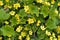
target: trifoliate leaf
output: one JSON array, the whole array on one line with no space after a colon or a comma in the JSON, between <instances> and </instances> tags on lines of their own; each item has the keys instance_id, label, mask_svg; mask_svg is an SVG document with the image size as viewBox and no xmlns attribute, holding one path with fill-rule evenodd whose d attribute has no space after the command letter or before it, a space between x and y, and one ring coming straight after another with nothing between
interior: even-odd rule
<instances>
[{"instance_id":1,"label":"trifoliate leaf","mask_svg":"<svg viewBox=\"0 0 60 40\"><path fill-rule=\"evenodd\" d=\"M45 6L41 6L41 12L40 15L41 13L44 17L48 16L49 12L49 7Z\"/></svg>"},{"instance_id":2,"label":"trifoliate leaf","mask_svg":"<svg viewBox=\"0 0 60 40\"><path fill-rule=\"evenodd\" d=\"M14 17L12 17L10 21L12 26L17 24L17 19Z\"/></svg>"},{"instance_id":3,"label":"trifoliate leaf","mask_svg":"<svg viewBox=\"0 0 60 40\"><path fill-rule=\"evenodd\" d=\"M26 17L27 15L23 9L22 8L19 12L19 15L22 17Z\"/></svg>"},{"instance_id":4,"label":"trifoliate leaf","mask_svg":"<svg viewBox=\"0 0 60 40\"><path fill-rule=\"evenodd\" d=\"M39 11L37 6L33 5L29 5L30 10L29 8L31 14L33 15L36 14L34 15L39 16Z\"/></svg>"},{"instance_id":5,"label":"trifoliate leaf","mask_svg":"<svg viewBox=\"0 0 60 40\"><path fill-rule=\"evenodd\" d=\"M1 30L3 35L6 36L12 35L13 37L15 35L14 28L12 26L6 25L4 26L2 26Z\"/></svg>"},{"instance_id":6,"label":"trifoliate leaf","mask_svg":"<svg viewBox=\"0 0 60 40\"><path fill-rule=\"evenodd\" d=\"M6 20L11 16L7 13L2 9L0 9L0 20Z\"/></svg>"},{"instance_id":7,"label":"trifoliate leaf","mask_svg":"<svg viewBox=\"0 0 60 40\"><path fill-rule=\"evenodd\" d=\"M57 26L56 27L56 22L50 19L48 19L46 23L47 28L51 29L55 29Z\"/></svg>"}]
</instances>

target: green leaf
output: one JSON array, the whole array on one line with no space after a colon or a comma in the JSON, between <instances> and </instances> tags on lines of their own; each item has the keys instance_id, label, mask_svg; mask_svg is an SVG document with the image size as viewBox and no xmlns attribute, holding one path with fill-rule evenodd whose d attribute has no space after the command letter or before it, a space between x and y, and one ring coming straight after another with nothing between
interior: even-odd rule
<instances>
[{"instance_id":1,"label":"green leaf","mask_svg":"<svg viewBox=\"0 0 60 40\"><path fill-rule=\"evenodd\" d=\"M17 19L14 17L12 17L10 21L12 26L17 24Z\"/></svg>"},{"instance_id":2,"label":"green leaf","mask_svg":"<svg viewBox=\"0 0 60 40\"><path fill-rule=\"evenodd\" d=\"M55 11L55 7L51 7L50 10L49 14L49 18L53 19L54 18L58 15L53 11Z\"/></svg>"},{"instance_id":3,"label":"green leaf","mask_svg":"<svg viewBox=\"0 0 60 40\"><path fill-rule=\"evenodd\" d=\"M39 16L39 11L37 6L33 5L30 4L29 6L30 10L29 8L31 14L33 15L36 14L34 15Z\"/></svg>"},{"instance_id":4,"label":"green leaf","mask_svg":"<svg viewBox=\"0 0 60 40\"><path fill-rule=\"evenodd\" d=\"M49 40L49 38L47 37L45 37L44 40Z\"/></svg>"},{"instance_id":5,"label":"green leaf","mask_svg":"<svg viewBox=\"0 0 60 40\"><path fill-rule=\"evenodd\" d=\"M46 23L47 28L51 29L55 29L57 26L56 27L57 24L55 23L58 23L54 20L48 19Z\"/></svg>"},{"instance_id":6,"label":"green leaf","mask_svg":"<svg viewBox=\"0 0 60 40\"><path fill-rule=\"evenodd\" d=\"M43 38L47 35L45 35L45 31L43 31L39 28L37 32L37 34L40 40L41 39L45 39Z\"/></svg>"},{"instance_id":7,"label":"green leaf","mask_svg":"<svg viewBox=\"0 0 60 40\"><path fill-rule=\"evenodd\" d=\"M40 15L41 13L44 17L48 16L49 12L49 7L47 6L41 6L41 12Z\"/></svg>"},{"instance_id":8,"label":"green leaf","mask_svg":"<svg viewBox=\"0 0 60 40\"><path fill-rule=\"evenodd\" d=\"M21 1L25 4L29 4L33 2L35 0L23 0Z\"/></svg>"},{"instance_id":9,"label":"green leaf","mask_svg":"<svg viewBox=\"0 0 60 40\"><path fill-rule=\"evenodd\" d=\"M7 13L2 9L0 9L0 20L6 20L11 16Z\"/></svg>"},{"instance_id":10,"label":"green leaf","mask_svg":"<svg viewBox=\"0 0 60 40\"><path fill-rule=\"evenodd\" d=\"M2 31L0 29L0 35L2 35Z\"/></svg>"},{"instance_id":11,"label":"green leaf","mask_svg":"<svg viewBox=\"0 0 60 40\"><path fill-rule=\"evenodd\" d=\"M20 24L26 24L26 19L22 18L20 20Z\"/></svg>"},{"instance_id":12,"label":"green leaf","mask_svg":"<svg viewBox=\"0 0 60 40\"><path fill-rule=\"evenodd\" d=\"M24 10L25 9L21 9L20 11L19 9L19 13L20 17L26 17L27 15Z\"/></svg>"},{"instance_id":13,"label":"green leaf","mask_svg":"<svg viewBox=\"0 0 60 40\"><path fill-rule=\"evenodd\" d=\"M4 25L6 26L2 26L1 30L4 36L12 35L13 37L15 34L15 32L13 27L8 25Z\"/></svg>"}]
</instances>

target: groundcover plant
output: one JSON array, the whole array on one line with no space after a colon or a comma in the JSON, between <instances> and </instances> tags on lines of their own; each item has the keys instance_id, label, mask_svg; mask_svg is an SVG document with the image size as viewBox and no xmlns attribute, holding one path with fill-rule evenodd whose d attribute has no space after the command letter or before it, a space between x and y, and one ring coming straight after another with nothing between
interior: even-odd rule
<instances>
[{"instance_id":1,"label":"groundcover plant","mask_svg":"<svg viewBox=\"0 0 60 40\"><path fill-rule=\"evenodd\" d=\"M0 0L0 40L60 40L60 0Z\"/></svg>"}]
</instances>

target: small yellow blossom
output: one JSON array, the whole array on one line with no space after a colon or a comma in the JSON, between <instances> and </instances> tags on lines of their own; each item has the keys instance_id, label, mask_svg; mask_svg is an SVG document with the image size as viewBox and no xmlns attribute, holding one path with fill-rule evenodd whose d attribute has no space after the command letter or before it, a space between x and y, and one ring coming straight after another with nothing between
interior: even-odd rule
<instances>
[{"instance_id":1,"label":"small yellow blossom","mask_svg":"<svg viewBox=\"0 0 60 40\"><path fill-rule=\"evenodd\" d=\"M9 8L11 9L12 7L12 5L4 5L4 9Z\"/></svg>"},{"instance_id":2,"label":"small yellow blossom","mask_svg":"<svg viewBox=\"0 0 60 40\"><path fill-rule=\"evenodd\" d=\"M58 16L60 19L60 14Z\"/></svg>"},{"instance_id":3,"label":"small yellow blossom","mask_svg":"<svg viewBox=\"0 0 60 40\"><path fill-rule=\"evenodd\" d=\"M40 19L39 21L38 19L37 26L39 26L41 22Z\"/></svg>"},{"instance_id":4,"label":"small yellow blossom","mask_svg":"<svg viewBox=\"0 0 60 40\"><path fill-rule=\"evenodd\" d=\"M30 38L28 34L26 37L26 40L30 40Z\"/></svg>"},{"instance_id":5,"label":"small yellow blossom","mask_svg":"<svg viewBox=\"0 0 60 40\"><path fill-rule=\"evenodd\" d=\"M12 15L15 15L15 11L12 11L8 14Z\"/></svg>"},{"instance_id":6,"label":"small yellow blossom","mask_svg":"<svg viewBox=\"0 0 60 40\"><path fill-rule=\"evenodd\" d=\"M21 32L21 36L24 37L26 36L26 32Z\"/></svg>"},{"instance_id":7,"label":"small yellow blossom","mask_svg":"<svg viewBox=\"0 0 60 40\"><path fill-rule=\"evenodd\" d=\"M11 38L8 38L8 40L11 40Z\"/></svg>"},{"instance_id":8,"label":"small yellow blossom","mask_svg":"<svg viewBox=\"0 0 60 40\"><path fill-rule=\"evenodd\" d=\"M53 38L54 37L50 36L50 40L53 40Z\"/></svg>"},{"instance_id":9,"label":"small yellow blossom","mask_svg":"<svg viewBox=\"0 0 60 40\"><path fill-rule=\"evenodd\" d=\"M58 40L60 40L60 35L58 35Z\"/></svg>"},{"instance_id":10,"label":"small yellow blossom","mask_svg":"<svg viewBox=\"0 0 60 40\"><path fill-rule=\"evenodd\" d=\"M41 30L45 30L46 29L43 24L41 27L40 25Z\"/></svg>"},{"instance_id":11,"label":"small yellow blossom","mask_svg":"<svg viewBox=\"0 0 60 40\"><path fill-rule=\"evenodd\" d=\"M0 2L0 6L3 6L3 2L1 0Z\"/></svg>"},{"instance_id":12,"label":"small yellow blossom","mask_svg":"<svg viewBox=\"0 0 60 40\"><path fill-rule=\"evenodd\" d=\"M14 16L18 19L20 19L18 14L17 14Z\"/></svg>"},{"instance_id":13,"label":"small yellow blossom","mask_svg":"<svg viewBox=\"0 0 60 40\"><path fill-rule=\"evenodd\" d=\"M38 8L39 11L41 8Z\"/></svg>"},{"instance_id":14,"label":"small yellow blossom","mask_svg":"<svg viewBox=\"0 0 60 40\"><path fill-rule=\"evenodd\" d=\"M5 24L9 24L9 22L7 21L5 21Z\"/></svg>"},{"instance_id":15,"label":"small yellow blossom","mask_svg":"<svg viewBox=\"0 0 60 40\"><path fill-rule=\"evenodd\" d=\"M52 36L55 37L55 33L53 31Z\"/></svg>"},{"instance_id":16,"label":"small yellow blossom","mask_svg":"<svg viewBox=\"0 0 60 40\"><path fill-rule=\"evenodd\" d=\"M18 26L16 30L17 32L21 32L22 28L21 26Z\"/></svg>"},{"instance_id":17,"label":"small yellow blossom","mask_svg":"<svg viewBox=\"0 0 60 40\"><path fill-rule=\"evenodd\" d=\"M57 38L54 38L54 40L57 40Z\"/></svg>"},{"instance_id":18,"label":"small yellow blossom","mask_svg":"<svg viewBox=\"0 0 60 40\"><path fill-rule=\"evenodd\" d=\"M22 40L22 36L20 34L18 38L18 39Z\"/></svg>"},{"instance_id":19,"label":"small yellow blossom","mask_svg":"<svg viewBox=\"0 0 60 40\"><path fill-rule=\"evenodd\" d=\"M42 3L44 1L42 0L36 0L38 4L39 3Z\"/></svg>"},{"instance_id":20,"label":"small yellow blossom","mask_svg":"<svg viewBox=\"0 0 60 40\"><path fill-rule=\"evenodd\" d=\"M27 19L29 20L27 20L29 24L30 24L34 23L34 19L30 18Z\"/></svg>"},{"instance_id":21,"label":"small yellow blossom","mask_svg":"<svg viewBox=\"0 0 60 40\"><path fill-rule=\"evenodd\" d=\"M60 2L58 2L58 6L60 6Z\"/></svg>"},{"instance_id":22,"label":"small yellow blossom","mask_svg":"<svg viewBox=\"0 0 60 40\"><path fill-rule=\"evenodd\" d=\"M60 27L59 25L56 29L56 32L59 33L60 33Z\"/></svg>"},{"instance_id":23,"label":"small yellow blossom","mask_svg":"<svg viewBox=\"0 0 60 40\"><path fill-rule=\"evenodd\" d=\"M29 35L33 35L31 34L33 33L31 29L29 32Z\"/></svg>"},{"instance_id":24,"label":"small yellow blossom","mask_svg":"<svg viewBox=\"0 0 60 40\"><path fill-rule=\"evenodd\" d=\"M24 30L28 31L30 29L27 27L25 27Z\"/></svg>"},{"instance_id":25,"label":"small yellow blossom","mask_svg":"<svg viewBox=\"0 0 60 40\"><path fill-rule=\"evenodd\" d=\"M50 36L51 34L47 29L46 31L46 35Z\"/></svg>"},{"instance_id":26,"label":"small yellow blossom","mask_svg":"<svg viewBox=\"0 0 60 40\"><path fill-rule=\"evenodd\" d=\"M55 0L51 0L51 4L54 4L55 2Z\"/></svg>"},{"instance_id":27,"label":"small yellow blossom","mask_svg":"<svg viewBox=\"0 0 60 40\"><path fill-rule=\"evenodd\" d=\"M17 24L21 23L20 22L20 19L17 19Z\"/></svg>"},{"instance_id":28,"label":"small yellow blossom","mask_svg":"<svg viewBox=\"0 0 60 40\"><path fill-rule=\"evenodd\" d=\"M9 2L9 0L4 0L7 2Z\"/></svg>"},{"instance_id":29,"label":"small yellow blossom","mask_svg":"<svg viewBox=\"0 0 60 40\"><path fill-rule=\"evenodd\" d=\"M11 5L7 5L9 6L7 7L11 9L13 7Z\"/></svg>"},{"instance_id":30,"label":"small yellow blossom","mask_svg":"<svg viewBox=\"0 0 60 40\"><path fill-rule=\"evenodd\" d=\"M21 23L20 22L20 17L17 13L15 16L17 20L17 24Z\"/></svg>"},{"instance_id":31,"label":"small yellow blossom","mask_svg":"<svg viewBox=\"0 0 60 40\"><path fill-rule=\"evenodd\" d=\"M57 14L58 14L58 10L55 9L54 13L55 12Z\"/></svg>"},{"instance_id":32,"label":"small yellow blossom","mask_svg":"<svg viewBox=\"0 0 60 40\"><path fill-rule=\"evenodd\" d=\"M0 37L0 40L2 40L2 37Z\"/></svg>"},{"instance_id":33,"label":"small yellow blossom","mask_svg":"<svg viewBox=\"0 0 60 40\"><path fill-rule=\"evenodd\" d=\"M8 37L11 37L13 35L8 35Z\"/></svg>"},{"instance_id":34,"label":"small yellow blossom","mask_svg":"<svg viewBox=\"0 0 60 40\"><path fill-rule=\"evenodd\" d=\"M42 4L49 6L50 6L50 3L49 2L45 2Z\"/></svg>"},{"instance_id":35,"label":"small yellow blossom","mask_svg":"<svg viewBox=\"0 0 60 40\"><path fill-rule=\"evenodd\" d=\"M25 12L29 14L30 13L29 8L29 6L24 6L24 8Z\"/></svg>"},{"instance_id":36,"label":"small yellow blossom","mask_svg":"<svg viewBox=\"0 0 60 40\"><path fill-rule=\"evenodd\" d=\"M14 8L16 9L20 8L20 3L16 3L15 5L14 3Z\"/></svg>"},{"instance_id":37,"label":"small yellow blossom","mask_svg":"<svg viewBox=\"0 0 60 40\"><path fill-rule=\"evenodd\" d=\"M38 19L38 23L41 23L40 19L39 21Z\"/></svg>"},{"instance_id":38,"label":"small yellow blossom","mask_svg":"<svg viewBox=\"0 0 60 40\"><path fill-rule=\"evenodd\" d=\"M38 24L37 22L37 26L40 26L39 22Z\"/></svg>"}]
</instances>

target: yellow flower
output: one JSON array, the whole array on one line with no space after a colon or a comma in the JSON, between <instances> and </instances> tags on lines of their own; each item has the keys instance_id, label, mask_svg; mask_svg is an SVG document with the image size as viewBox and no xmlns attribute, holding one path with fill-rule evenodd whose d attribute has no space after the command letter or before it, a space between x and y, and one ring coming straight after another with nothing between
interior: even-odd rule
<instances>
[{"instance_id":1,"label":"yellow flower","mask_svg":"<svg viewBox=\"0 0 60 40\"><path fill-rule=\"evenodd\" d=\"M28 31L30 29L27 27L25 27L24 30Z\"/></svg>"},{"instance_id":2,"label":"yellow flower","mask_svg":"<svg viewBox=\"0 0 60 40\"><path fill-rule=\"evenodd\" d=\"M38 8L39 11L41 8Z\"/></svg>"},{"instance_id":3,"label":"yellow flower","mask_svg":"<svg viewBox=\"0 0 60 40\"><path fill-rule=\"evenodd\" d=\"M2 37L0 37L0 40L2 40Z\"/></svg>"},{"instance_id":4,"label":"yellow flower","mask_svg":"<svg viewBox=\"0 0 60 40\"><path fill-rule=\"evenodd\" d=\"M37 27L38 26L41 24L37 23Z\"/></svg>"},{"instance_id":5,"label":"yellow flower","mask_svg":"<svg viewBox=\"0 0 60 40\"><path fill-rule=\"evenodd\" d=\"M52 36L55 37L55 33L52 33Z\"/></svg>"},{"instance_id":6,"label":"yellow flower","mask_svg":"<svg viewBox=\"0 0 60 40\"><path fill-rule=\"evenodd\" d=\"M60 6L60 2L58 2L58 6Z\"/></svg>"},{"instance_id":7,"label":"yellow flower","mask_svg":"<svg viewBox=\"0 0 60 40\"><path fill-rule=\"evenodd\" d=\"M22 36L20 34L18 38L18 39L22 40Z\"/></svg>"},{"instance_id":8,"label":"yellow flower","mask_svg":"<svg viewBox=\"0 0 60 40\"><path fill-rule=\"evenodd\" d=\"M5 21L5 24L9 24L9 22L7 21Z\"/></svg>"},{"instance_id":9,"label":"yellow flower","mask_svg":"<svg viewBox=\"0 0 60 40\"><path fill-rule=\"evenodd\" d=\"M60 40L60 35L58 35L58 40Z\"/></svg>"},{"instance_id":10,"label":"yellow flower","mask_svg":"<svg viewBox=\"0 0 60 40\"><path fill-rule=\"evenodd\" d=\"M30 13L29 8L29 6L24 6L24 8L25 12L29 14Z\"/></svg>"},{"instance_id":11,"label":"yellow flower","mask_svg":"<svg viewBox=\"0 0 60 40\"><path fill-rule=\"evenodd\" d=\"M54 13L55 12L57 14L58 14L58 10L55 9Z\"/></svg>"},{"instance_id":12,"label":"yellow flower","mask_svg":"<svg viewBox=\"0 0 60 40\"><path fill-rule=\"evenodd\" d=\"M7 7L11 9L13 7L11 5L7 5L9 6Z\"/></svg>"},{"instance_id":13,"label":"yellow flower","mask_svg":"<svg viewBox=\"0 0 60 40\"><path fill-rule=\"evenodd\" d=\"M54 37L50 36L50 40L53 40L53 38Z\"/></svg>"},{"instance_id":14,"label":"yellow flower","mask_svg":"<svg viewBox=\"0 0 60 40\"><path fill-rule=\"evenodd\" d=\"M39 26L41 22L40 19L39 21L38 19L37 26Z\"/></svg>"},{"instance_id":15,"label":"yellow flower","mask_svg":"<svg viewBox=\"0 0 60 40\"><path fill-rule=\"evenodd\" d=\"M17 24L21 23L20 22L20 19L17 19Z\"/></svg>"},{"instance_id":16,"label":"yellow flower","mask_svg":"<svg viewBox=\"0 0 60 40\"><path fill-rule=\"evenodd\" d=\"M18 19L20 19L18 14L17 14L14 16Z\"/></svg>"},{"instance_id":17,"label":"yellow flower","mask_svg":"<svg viewBox=\"0 0 60 40\"><path fill-rule=\"evenodd\" d=\"M20 22L20 18L18 14L15 15L15 16L17 20L17 24L21 23Z\"/></svg>"},{"instance_id":18,"label":"yellow flower","mask_svg":"<svg viewBox=\"0 0 60 40\"><path fill-rule=\"evenodd\" d=\"M39 3L42 3L44 1L42 0L36 0L38 4Z\"/></svg>"},{"instance_id":19,"label":"yellow flower","mask_svg":"<svg viewBox=\"0 0 60 40\"><path fill-rule=\"evenodd\" d=\"M45 30L46 29L43 24L41 27L40 25L41 30Z\"/></svg>"},{"instance_id":20,"label":"yellow flower","mask_svg":"<svg viewBox=\"0 0 60 40\"><path fill-rule=\"evenodd\" d=\"M59 25L56 29L56 32L59 33L60 33L60 27Z\"/></svg>"},{"instance_id":21,"label":"yellow flower","mask_svg":"<svg viewBox=\"0 0 60 40\"><path fill-rule=\"evenodd\" d=\"M55 0L51 0L51 4L54 4L55 2Z\"/></svg>"},{"instance_id":22,"label":"yellow flower","mask_svg":"<svg viewBox=\"0 0 60 40\"><path fill-rule=\"evenodd\" d=\"M8 14L12 15L15 15L15 11L12 11Z\"/></svg>"},{"instance_id":23,"label":"yellow flower","mask_svg":"<svg viewBox=\"0 0 60 40\"><path fill-rule=\"evenodd\" d=\"M31 34L33 33L31 29L29 32L29 35L33 35Z\"/></svg>"},{"instance_id":24,"label":"yellow flower","mask_svg":"<svg viewBox=\"0 0 60 40\"><path fill-rule=\"evenodd\" d=\"M21 32L21 36L24 37L26 36L26 32Z\"/></svg>"},{"instance_id":25,"label":"yellow flower","mask_svg":"<svg viewBox=\"0 0 60 40\"><path fill-rule=\"evenodd\" d=\"M8 35L8 37L11 37L13 35Z\"/></svg>"},{"instance_id":26,"label":"yellow flower","mask_svg":"<svg viewBox=\"0 0 60 40\"><path fill-rule=\"evenodd\" d=\"M58 16L60 19L60 14Z\"/></svg>"},{"instance_id":27,"label":"yellow flower","mask_svg":"<svg viewBox=\"0 0 60 40\"><path fill-rule=\"evenodd\" d=\"M54 40L57 40L57 38L54 38Z\"/></svg>"},{"instance_id":28,"label":"yellow flower","mask_svg":"<svg viewBox=\"0 0 60 40\"><path fill-rule=\"evenodd\" d=\"M46 35L50 36L51 34L47 29L46 31Z\"/></svg>"},{"instance_id":29,"label":"yellow flower","mask_svg":"<svg viewBox=\"0 0 60 40\"><path fill-rule=\"evenodd\" d=\"M30 24L34 23L34 19L28 18L28 20L27 20L29 24Z\"/></svg>"},{"instance_id":30,"label":"yellow flower","mask_svg":"<svg viewBox=\"0 0 60 40\"><path fill-rule=\"evenodd\" d=\"M21 26L18 26L16 30L17 32L21 32L22 28Z\"/></svg>"},{"instance_id":31,"label":"yellow flower","mask_svg":"<svg viewBox=\"0 0 60 40\"><path fill-rule=\"evenodd\" d=\"M8 40L11 40L11 38L8 38Z\"/></svg>"},{"instance_id":32,"label":"yellow flower","mask_svg":"<svg viewBox=\"0 0 60 40\"><path fill-rule=\"evenodd\" d=\"M50 6L50 3L49 2L45 2L42 4L49 6Z\"/></svg>"},{"instance_id":33,"label":"yellow flower","mask_svg":"<svg viewBox=\"0 0 60 40\"><path fill-rule=\"evenodd\" d=\"M38 23L41 23L40 19L39 21L38 19Z\"/></svg>"},{"instance_id":34,"label":"yellow flower","mask_svg":"<svg viewBox=\"0 0 60 40\"><path fill-rule=\"evenodd\" d=\"M26 37L26 40L30 40L30 38L28 34Z\"/></svg>"},{"instance_id":35,"label":"yellow flower","mask_svg":"<svg viewBox=\"0 0 60 40\"><path fill-rule=\"evenodd\" d=\"M3 2L1 0L0 2L0 6L3 6Z\"/></svg>"},{"instance_id":36,"label":"yellow flower","mask_svg":"<svg viewBox=\"0 0 60 40\"><path fill-rule=\"evenodd\" d=\"M9 2L9 0L4 0L7 2Z\"/></svg>"},{"instance_id":37,"label":"yellow flower","mask_svg":"<svg viewBox=\"0 0 60 40\"><path fill-rule=\"evenodd\" d=\"M11 9L12 7L12 5L4 5L4 9L9 8Z\"/></svg>"},{"instance_id":38,"label":"yellow flower","mask_svg":"<svg viewBox=\"0 0 60 40\"><path fill-rule=\"evenodd\" d=\"M20 8L20 4L19 3L15 3L17 4L14 4L14 8L16 9Z\"/></svg>"}]
</instances>

